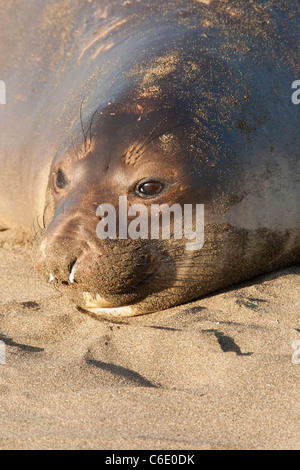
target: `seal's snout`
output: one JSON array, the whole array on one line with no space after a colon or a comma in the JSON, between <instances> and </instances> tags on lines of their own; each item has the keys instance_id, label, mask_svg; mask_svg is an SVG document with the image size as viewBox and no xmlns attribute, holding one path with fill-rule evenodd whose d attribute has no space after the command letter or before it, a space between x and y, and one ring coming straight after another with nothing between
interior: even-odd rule
<instances>
[{"instance_id":1,"label":"seal's snout","mask_svg":"<svg viewBox=\"0 0 300 470\"><path fill-rule=\"evenodd\" d=\"M74 284L75 280L75 273L78 268L78 261L87 249L87 245L88 233L83 236L82 231L83 231L81 219L78 215L72 217L65 214L61 214L58 216L53 217L51 221L39 242L36 248L36 261L35 265L38 272L48 281L55 281L64 285ZM98 257L100 254L100 249L98 249Z\"/></svg>"},{"instance_id":2,"label":"seal's snout","mask_svg":"<svg viewBox=\"0 0 300 470\"><path fill-rule=\"evenodd\" d=\"M93 231L92 223L85 225L86 218L82 217L76 223L71 216L68 218L60 216L54 216L43 235L36 248L36 268L46 281L65 293L82 308L95 307L118 307L148 296L153 289L160 289L161 285L151 283L151 277L160 269L162 260L154 246L141 240L127 240L99 239Z\"/></svg>"}]
</instances>

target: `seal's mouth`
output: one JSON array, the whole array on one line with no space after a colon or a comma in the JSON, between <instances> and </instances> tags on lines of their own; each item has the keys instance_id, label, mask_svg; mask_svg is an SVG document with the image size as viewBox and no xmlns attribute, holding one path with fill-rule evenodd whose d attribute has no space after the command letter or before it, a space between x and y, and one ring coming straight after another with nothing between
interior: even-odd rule
<instances>
[{"instance_id":1,"label":"seal's mouth","mask_svg":"<svg viewBox=\"0 0 300 470\"><path fill-rule=\"evenodd\" d=\"M82 293L82 302L78 302L81 304L81 308L97 316L106 318L113 317L128 317L138 315L144 313L149 313L155 310L149 309L145 311L141 310L139 303L130 305L126 305L118 307L109 301L99 294L93 294L86 291ZM70 271L69 281L73 284L75 282L75 270L74 263ZM49 280L50 283L54 282L55 278L52 273L50 273Z\"/></svg>"},{"instance_id":2,"label":"seal's mouth","mask_svg":"<svg viewBox=\"0 0 300 470\"><path fill-rule=\"evenodd\" d=\"M156 310L147 308L146 311L140 307L140 302L134 304L117 307L103 297L99 294L93 294L86 291L82 293L82 303L81 305L83 309L97 316L106 318L117 317L128 317L138 315L145 313L150 313ZM74 269L75 261L71 267L69 279L72 284L75 279L75 267ZM50 283L56 280L52 273L50 273L49 280Z\"/></svg>"},{"instance_id":3,"label":"seal's mouth","mask_svg":"<svg viewBox=\"0 0 300 470\"><path fill-rule=\"evenodd\" d=\"M95 293L84 291L79 296L80 298L78 304L81 308L96 315L97 316L106 318L113 317L128 317L142 314L143 313L150 313L156 310L148 307L141 308L141 302L139 301L120 306L117 306L98 293ZM76 259L69 266L69 283L64 280L63 284L76 284ZM50 272L49 281L51 283L56 281L55 276ZM160 265L155 271L148 276L148 278L154 276L159 270L161 267Z\"/></svg>"},{"instance_id":4,"label":"seal's mouth","mask_svg":"<svg viewBox=\"0 0 300 470\"><path fill-rule=\"evenodd\" d=\"M97 316L102 317L128 317L142 314L143 313L149 313L153 310L147 310L147 312L141 311L139 303L135 304L118 307L113 306L112 304L98 294L94 295L87 292L83 292L84 310L88 311Z\"/></svg>"},{"instance_id":5,"label":"seal's mouth","mask_svg":"<svg viewBox=\"0 0 300 470\"><path fill-rule=\"evenodd\" d=\"M102 243L87 235L84 240L60 232L58 234L49 232L37 244L36 269L44 277L45 281L51 284L58 290L63 293L81 309L99 316L108 317L127 317L144 313L154 312L164 306L166 291L171 290L176 279L176 266L173 258L174 252L173 248L171 255L167 249L169 245L168 241L164 244L154 242L150 243L139 240L127 241L109 241Z\"/></svg>"}]
</instances>

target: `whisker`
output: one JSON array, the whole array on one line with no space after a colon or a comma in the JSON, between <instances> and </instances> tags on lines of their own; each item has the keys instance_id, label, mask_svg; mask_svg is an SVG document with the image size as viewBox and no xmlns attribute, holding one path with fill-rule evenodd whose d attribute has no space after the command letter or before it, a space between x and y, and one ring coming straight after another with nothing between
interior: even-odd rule
<instances>
[{"instance_id":1,"label":"whisker","mask_svg":"<svg viewBox=\"0 0 300 470\"><path fill-rule=\"evenodd\" d=\"M73 149L78 160L80 159L78 152L76 150L73 137L72 135L72 139L71 141Z\"/></svg>"},{"instance_id":2,"label":"whisker","mask_svg":"<svg viewBox=\"0 0 300 470\"><path fill-rule=\"evenodd\" d=\"M48 203L44 208L42 220L43 220L43 228L46 229L45 214L47 209L49 205Z\"/></svg>"},{"instance_id":3,"label":"whisker","mask_svg":"<svg viewBox=\"0 0 300 470\"><path fill-rule=\"evenodd\" d=\"M82 108L84 100L84 96L81 102L80 109L80 119L81 127L84 139L84 147L86 153L87 147L87 141L86 134L84 130L82 115Z\"/></svg>"},{"instance_id":4,"label":"whisker","mask_svg":"<svg viewBox=\"0 0 300 470\"><path fill-rule=\"evenodd\" d=\"M94 112L91 119L90 124L88 128L87 133L89 133L89 144L91 147L92 139L92 126L94 118L97 113L99 108L97 108Z\"/></svg>"}]
</instances>

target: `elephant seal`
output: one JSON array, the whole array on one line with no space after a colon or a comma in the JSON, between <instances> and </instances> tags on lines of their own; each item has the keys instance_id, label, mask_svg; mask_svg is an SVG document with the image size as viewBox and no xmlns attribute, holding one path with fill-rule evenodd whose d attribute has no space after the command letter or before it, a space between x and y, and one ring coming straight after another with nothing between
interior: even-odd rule
<instances>
[{"instance_id":1,"label":"elephant seal","mask_svg":"<svg viewBox=\"0 0 300 470\"><path fill-rule=\"evenodd\" d=\"M300 157L299 109L291 101L291 85L299 71L299 3L295 0L194 0L176 1L146 0L82 2L52 0L24 2L0 2L0 41L1 79L6 83L7 99L0 116L1 140L0 212L2 224L18 224L29 228L37 217L44 222L36 244L36 267L46 281L54 283L82 308L101 316L130 316L160 310L186 302L230 285L299 261L299 191ZM124 198L128 210L138 203L149 215L154 205L181 206L204 207L204 245L188 251L185 238L176 237L175 216L170 217L170 237L114 237L100 238L97 231L104 216L103 203L115 207L116 225L120 229L120 197Z\"/></svg>"}]
</instances>

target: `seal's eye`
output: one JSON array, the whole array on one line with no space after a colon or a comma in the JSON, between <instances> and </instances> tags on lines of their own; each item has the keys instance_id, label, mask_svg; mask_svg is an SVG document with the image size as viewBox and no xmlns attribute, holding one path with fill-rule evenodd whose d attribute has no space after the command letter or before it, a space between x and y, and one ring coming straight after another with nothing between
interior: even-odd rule
<instances>
[{"instance_id":1,"label":"seal's eye","mask_svg":"<svg viewBox=\"0 0 300 470\"><path fill-rule=\"evenodd\" d=\"M138 196L146 198L156 197L163 189L164 186L161 182L153 180L144 180L140 182L139 182L137 186L136 187L135 192Z\"/></svg>"},{"instance_id":2,"label":"seal's eye","mask_svg":"<svg viewBox=\"0 0 300 470\"><path fill-rule=\"evenodd\" d=\"M60 190L66 188L69 184L69 183L65 174L61 168L59 168L56 173L55 179L55 183L56 187Z\"/></svg>"}]
</instances>

